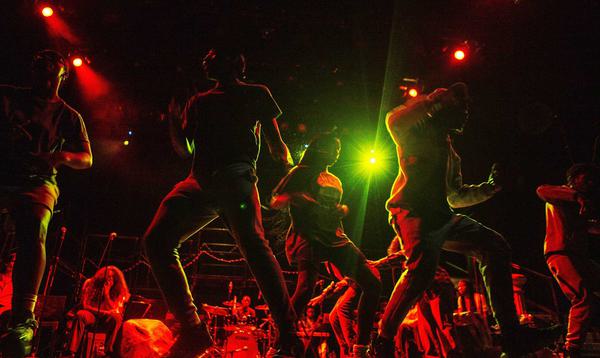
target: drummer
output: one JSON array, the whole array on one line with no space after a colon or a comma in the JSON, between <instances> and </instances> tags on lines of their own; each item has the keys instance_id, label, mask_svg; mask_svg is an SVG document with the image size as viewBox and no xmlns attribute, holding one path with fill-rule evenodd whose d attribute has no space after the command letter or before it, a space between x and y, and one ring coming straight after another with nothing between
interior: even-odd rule
<instances>
[{"instance_id":1,"label":"drummer","mask_svg":"<svg viewBox=\"0 0 600 358\"><path fill-rule=\"evenodd\" d=\"M251 299L249 295L245 295L242 299L240 305L235 309L234 314L238 321L238 322L247 321L253 321L256 316L256 311L250 307L251 303Z\"/></svg>"}]
</instances>

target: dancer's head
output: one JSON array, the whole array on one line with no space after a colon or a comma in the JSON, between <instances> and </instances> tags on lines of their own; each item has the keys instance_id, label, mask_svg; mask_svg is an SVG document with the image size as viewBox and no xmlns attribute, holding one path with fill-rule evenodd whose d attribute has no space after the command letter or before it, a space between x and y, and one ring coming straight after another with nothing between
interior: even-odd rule
<instances>
[{"instance_id":1,"label":"dancer's head","mask_svg":"<svg viewBox=\"0 0 600 358\"><path fill-rule=\"evenodd\" d=\"M64 56L53 50L43 50L34 55L31 66L32 74L32 86L34 90L41 95L50 96L56 93L64 81L68 77L69 71L68 63Z\"/></svg>"},{"instance_id":2,"label":"dancer's head","mask_svg":"<svg viewBox=\"0 0 600 358\"><path fill-rule=\"evenodd\" d=\"M206 74L207 78L218 81L232 81L237 79L241 79L245 77L246 64L244 55L240 52L230 48L212 48L207 52L202 61L202 67Z\"/></svg>"},{"instance_id":3,"label":"dancer's head","mask_svg":"<svg viewBox=\"0 0 600 358\"><path fill-rule=\"evenodd\" d=\"M303 165L322 167L324 169L334 164L338 160L341 149L341 142L337 136L330 132L325 132L314 137L309 144L299 163Z\"/></svg>"},{"instance_id":4,"label":"dancer's head","mask_svg":"<svg viewBox=\"0 0 600 358\"><path fill-rule=\"evenodd\" d=\"M598 191L600 187L600 167L594 164L588 163L578 163L570 167L567 171L566 178L568 186L583 194L587 194Z\"/></svg>"},{"instance_id":5,"label":"dancer's head","mask_svg":"<svg viewBox=\"0 0 600 358\"><path fill-rule=\"evenodd\" d=\"M448 127L448 129L457 133L462 133L463 130L469 118L469 109L470 99L467 85L461 82L457 82L448 88L448 93L450 100L445 102L444 108L439 111L439 114Z\"/></svg>"}]
</instances>

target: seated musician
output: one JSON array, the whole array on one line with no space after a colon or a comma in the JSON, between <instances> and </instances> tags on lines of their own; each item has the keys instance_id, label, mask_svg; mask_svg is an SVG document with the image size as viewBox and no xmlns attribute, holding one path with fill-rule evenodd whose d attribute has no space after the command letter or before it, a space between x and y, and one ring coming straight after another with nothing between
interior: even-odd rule
<instances>
[{"instance_id":1,"label":"seated musician","mask_svg":"<svg viewBox=\"0 0 600 358\"><path fill-rule=\"evenodd\" d=\"M106 332L105 349L105 353L109 354L113 352L113 347L117 333L123 321L124 306L130 297L129 289L125 281L123 273L115 266L107 266L99 269L94 276L86 280L82 288L81 307L76 314L68 356L74 356L79 349L86 328L99 324Z\"/></svg>"},{"instance_id":2,"label":"seated musician","mask_svg":"<svg viewBox=\"0 0 600 358\"><path fill-rule=\"evenodd\" d=\"M240 306L237 307L234 313L236 317L238 322L243 322L241 323L252 321L256 316L256 312L251 306L251 297L246 295L242 298Z\"/></svg>"},{"instance_id":3,"label":"seated musician","mask_svg":"<svg viewBox=\"0 0 600 358\"><path fill-rule=\"evenodd\" d=\"M458 281L457 288L458 297L457 304L457 313L471 313L478 312L483 318L487 317L489 311L485 295L474 291L471 283L467 280L462 280Z\"/></svg>"}]
</instances>

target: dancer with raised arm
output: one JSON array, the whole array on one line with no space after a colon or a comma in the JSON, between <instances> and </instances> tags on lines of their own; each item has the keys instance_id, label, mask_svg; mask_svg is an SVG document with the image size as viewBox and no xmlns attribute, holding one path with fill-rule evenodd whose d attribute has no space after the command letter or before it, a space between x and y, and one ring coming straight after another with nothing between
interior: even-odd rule
<instances>
[{"instance_id":1,"label":"dancer with raised arm","mask_svg":"<svg viewBox=\"0 0 600 358\"><path fill-rule=\"evenodd\" d=\"M457 82L448 89L438 89L426 96L419 97L390 111L386 118L387 128L396 145L399 167L399 172L386 205L390 215L390 222L402 241L403 248L408 259L407 269L397 283L382 318L378 337L374 345L377 357L394 357L393 339L399 326L409 310L429 286L435 274L442 249L473 256L478 260L489 296L494 315L502 330L502 348L509 357L516 357L535 350L553 342L561 330L555 327L547 331L539 331L520 327L517 317L513 299L509 245L500 234L467 216L453 213L452 209L472 206L487 200L502 188L496 182L498 173L494 165L488 180L478 185L463 185L459 156L453 148L453 135L461 134L468 118L470 101L466 84Z\"/></svg>"},{"instance_id":2,"label":"dancer with raised arm","mask_svg":"<svg viewBox=\"0 0 600 358\"><path fill-rule=\"evenodd\" d=\"M267 87L243 82L245 67L244 58L239 52L213 49L204 57L203 66L208 78L216 82L215 86L206 92L196 94L188 101L181 118L176 107L172 105L170 123L172 142L179 153L193 156L191 172L187 178L177 184L161 203L150 226L144 236L146 251L155 277L167 301L170 310L182 326L180 334L170 353L171 357L193 357L206 351L213 343L206 324L199 318L177 250L183 242L219 216L223 219L248 265L270 309L279 330L279 338L272 352L275 357L292 357L296 346L301 344L295 336L296 316L291 304L281 269L264 236L256 173L256 165L260 144L260 133L264 133L271 156L283 167L292 167L291 157L278 129L277 119L282 113Z\"/></svg>"}]
</instances>

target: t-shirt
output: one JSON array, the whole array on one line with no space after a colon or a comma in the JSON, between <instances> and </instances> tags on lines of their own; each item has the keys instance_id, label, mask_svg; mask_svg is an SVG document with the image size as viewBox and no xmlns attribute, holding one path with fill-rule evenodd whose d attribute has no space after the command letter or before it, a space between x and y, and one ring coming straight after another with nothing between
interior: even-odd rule
<instances>
[{"instance_id":1,"label":"t-shirt","mask_svg":"<svg viewBox=\"0 0 600 358\"><path fill-rule=\"evenodd\" d=\"M317 201L318 204L295 205L293 201L289 209L292 222L291 232L309 240L316 240L325 245L331 247L342 246L350 242L344 232L337 206L340 202L343 192L341 180L328 171L319 171L305 165L297 165L285 176L274 190L275 195L287 193L302 193ZM291 238L297 235L290 235Z\"/></svg>"},{"instance_id":2,"label":"t-shirt","mask_svg":"<svg viewBox=\"0 0 600 358\"><path fill-rule=\"evenodd\" d=\"M192 175L198 178L202 175L208 175L217 170L234 163L247 163L255 168L260 148L260 122L269 121L280 116L281 111L267 87L262 85L237 82L236 84L224 86L220 85L208 91L194 95L187 103L183 116L183 129L187 139L193 139L195 145L192 169Z\"/></svg>"},{"instance_id":3,"label":"t-shirt","mask_svg":"<svg viewBox=\"0 0 600 358\"><path fill-rule=\"evenodd\" d=\"M579 255L586 258L589 254L588 241L589 241L588 224L585 217L579 214L580 207L575 198L576 191L566 186L541 185L537 190L540 197L546 201L546 232L544 244L544 255L548 256L554 253L561 252L566 252Z\"/></svg>"},{"instance_id":4,"label":"t-shirt","mask_svg":"<svg viewBox=\"0 0 600 358\"><path fill-rule=\"evenodd\" d=\"M84 143L89 142L84 122L80 114L60 99L54 103L34 96L31 89L8 86L0 86L0 185L20 186L33 183L48 182L56 184L56 178L57 170L48 166L45 162L36 157L37 154L65 151L79 152L84 150Z\"/></svg>"},{"instance_id":5,"label":"t-shirt","mask_svg":"<svg viewBox=\"0 0 600 358\"><path fill-rule=\"evenodd\" d=\"M424 213L443 215L449 215L451 211L447 201L446 182L448 167L451 153L446 130L432 121L423 121L407 129L396 138L398 147L399 165L399 173L392 189L391 196L386 205L388 209L398 207Z\"/></svg>"}]
</instances>

